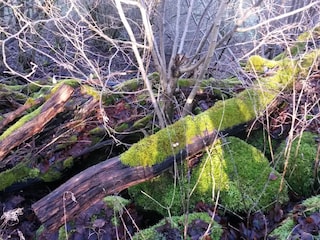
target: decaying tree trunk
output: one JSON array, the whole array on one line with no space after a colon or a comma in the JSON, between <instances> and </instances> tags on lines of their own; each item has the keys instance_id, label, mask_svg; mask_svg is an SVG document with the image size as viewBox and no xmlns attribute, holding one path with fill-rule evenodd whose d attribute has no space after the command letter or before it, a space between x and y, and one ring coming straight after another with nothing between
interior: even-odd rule
<instances>
[{"instance_id":1,"label":"decaying tree trunk","mask_svg":"<svg viewBox=\"0 0 320 240\"><path fill-rule=\"evenodd\" d=\"M74 90L74 88L70 86L66 85L62 85L53 95L42 107L37 109L39 112L37 112L35 117L21 126L20 128L16 129L9 135L2 138L0 144L0 165L1 167L5 166L8 162L3 159L11 150L22 143L42 130L47 123L51 120L59 113L63 111L64 105L71 96Z\"/></svg>"},{"instance_id":2,"label":"decaying tree trunk","mask_svg":"<svg viewBox=\"0 0 320 240\"><path fill-rule=\"evenodd\" d=\"M205 146L211 145L216 138L217 131L207 132L204 137L196 139L184 149L174 156L170 156L161 163L150 167L132 167L123 165L118 157L114 157L89 168L75 176L46 196L31 206L39 219L49 231L56 229L79 213L84 211L107 195L117 193L129 187L156 177L163 172L173 166L174 161L179 162L183 160L187 157L195 154L202 150Z\"/></svg>"}]
</instances>

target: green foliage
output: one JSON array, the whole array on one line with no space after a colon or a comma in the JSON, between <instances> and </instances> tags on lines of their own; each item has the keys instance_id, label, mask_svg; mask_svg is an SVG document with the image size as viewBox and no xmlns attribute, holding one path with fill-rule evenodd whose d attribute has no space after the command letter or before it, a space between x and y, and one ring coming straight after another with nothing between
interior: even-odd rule
<instances>
[{"instance_id":1,"label":"green foliage","mask_svg":"<svg viewBox=\"0 0 320 240\"><path fill-rule=\"evenodd\" d=\"M169 208L172 214L179 215L184 211L183 207L187 200L191 209L198 201L202 201L213 204L219 191L220 193L219 201L228 209L238 212L243 211L247 211L252 208L259 209L267 207L278 199L281 202L287 200L286 188L278 195L280 184L281 176L270 167L268 161L260 151L241 140L233 137L228 137L226 144L219 140L210 150L210 154L205 154L202 159L200 164L192 171L191 179L189 185L187 177L180 177L175 187L174 182L174 177L167 174L161 176L149 182L143 183L129 189L137 204L147 209L158 209L160 213L167 215L166 208L159 207L159 203L165 207ZM274 180L268 179L271 173L278 178ZM154 200L141 193L142 190L156 200ZM196 186L189 199L188 197L190 190Z\"/></svg>"},{"instance_id":2,"label":"green foliage","mask_svg":"<svg viewBox=\"0 0 320 240\"><path fill-rule=\"evenodd\" d=\"M183 231L185 223L186 222L190 225L195 224L192 222L201 220L209 224L213 222L210 216L206 213L191 213L193 214L179 216L175 216L161 220L159 223L151 227L138 232L133 237L134 240L138 240L142 239L149 240L165 240L166 238L163 234L159 233L156 229L166 224L166 223L170 223L172 227L180 231L182 237L183 235ZM220 239L222 233L222 229L220 225L213 223L210 230L210 235L211 239ZM186 220L187 217L187 222Z\"/></svg>"},{"instance_id":3,"label":"green foliage","mask_svg":"<svg viewBox=\"0 0 320 240\"><path fill-rule=\"evenodd\" d=\"M277 170L280 172L285 172L285 177L288 183L293 190L298 194L305 197L312 196L314 184L320 185L317 181L314 176L315 170L315 161L317 153L317 144L315 140L316 135L309 132L304 132L301 137L299 137L292 142L291 150L288 156L284 154L287 146L287 142L283 142L279 147L277 151L277 155L278 161ZM288 161L287 170L284 169L286 158ZM320 173L319 168L317 173Z\"/></svg>"}]
</instances>

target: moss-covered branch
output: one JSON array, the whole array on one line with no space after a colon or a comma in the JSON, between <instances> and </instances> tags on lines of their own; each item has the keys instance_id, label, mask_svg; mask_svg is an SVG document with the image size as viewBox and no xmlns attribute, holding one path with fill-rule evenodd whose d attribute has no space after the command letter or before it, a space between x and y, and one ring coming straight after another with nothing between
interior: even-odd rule
<instances>
[{"instance_id":1,"label":"moss-covered branch","mask_svg":"<svg viewBox=\"0 0 320 240\"><path fill-rule=\"evenodd\" d=\"M168 157L177 153L186 147L194 138L204 136L207 132L211 132L215 130L220 131L245 123L258 117L277 96L279 92L292 85L292 83L296 78L298 73L304 70L306 63L312 63L315 58L319 55L319 50L315 51L305 55L302 59L298 60L284 59L278 62L272 61L272 66L277 66L277 71L273 76L263 77L259 78L251 89L247 89L237 95L233 98L225 101L219 101L210 109L196 116L188 116L182 119L151 136L145 138L132 146L129 150L122 154L120 158L123 163L132 166L151 166L160 162ZM248 62L248 68L259 73L264 66L269 66L270 61L257 56L252 56Z\"/></svg>"}]
</instances>

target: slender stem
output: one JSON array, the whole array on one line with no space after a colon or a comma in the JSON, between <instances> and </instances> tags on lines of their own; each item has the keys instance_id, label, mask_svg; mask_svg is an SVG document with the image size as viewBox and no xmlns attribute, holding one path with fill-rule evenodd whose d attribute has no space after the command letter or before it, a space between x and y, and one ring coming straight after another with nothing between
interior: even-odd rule
<instances>
[{"instance_id":1,"label":"slender stem","mask_svg":"<svg viewBox=\"0 0 320 240\"><path fill-rule=\"evenodd\" d=\"M147 76L147 75L143 62L142 57L141 57L138 49L138 45L132 29L129 24L125 15L121 4L122 0L115 0L116 7L119 14L121 20L129 36L131 42L131 46L138 64L139 70L143 79L147 89L156 114L158 118L160 127L163 128L165 127L165 122L161 111L155 97L153 92L151 83ZM139 8L140 9L143 21L147 19L145 15L145 11L141 5L137 5L136 2L134 2ZM149 25L147 25L144 21L145 27L145 28L150 30ZM127 3L132 2L133 1L123 1ZM153 40L149 39L149 45Z\"/></svg>"}]
</instances>

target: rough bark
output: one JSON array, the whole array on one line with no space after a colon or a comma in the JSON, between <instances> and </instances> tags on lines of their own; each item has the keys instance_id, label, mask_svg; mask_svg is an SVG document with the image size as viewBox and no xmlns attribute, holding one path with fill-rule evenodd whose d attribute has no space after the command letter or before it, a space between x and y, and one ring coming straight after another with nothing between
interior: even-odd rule
<instances>
[{"instance_id":1,"label":"rough bark","mask_svg":"<svg viewBox=\"0 0 320 240\"><path fill-rule=\"evenodd\" d=\"M89 168L75 176L49 194L32 205L34 211L47 230L55 230L69 220L81 212L86 210L95 203L102 199L105 195L118 193L122 190L155 177L163 172L173 166L174 161L178 162L201 151L206 146L211 145L216 138L216 130L208 133L203 137L195 138L193 142L184 149L174 156L170 156L161 163L150 167L130 167L122 164L119 157L114 157Z\"/></svg>"},{"instance_id":2,"label":"rough bark","mask_svg":"<svg viewBox=\"0 0 320 240\"><path fill-rule=\"evenodd\" d=\"M3 139L0 143L0 166L5 166L6 162L3 158L14 148L22 143L42 130L46 124L64 109L64 105L71 96L74 90L73 88L67 85L62 85L54 94L41 108L40 113L36 115L33 119L26 123L22 126Z\"/></svg>"}]
</instances>

